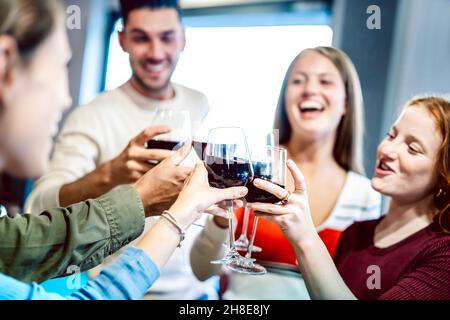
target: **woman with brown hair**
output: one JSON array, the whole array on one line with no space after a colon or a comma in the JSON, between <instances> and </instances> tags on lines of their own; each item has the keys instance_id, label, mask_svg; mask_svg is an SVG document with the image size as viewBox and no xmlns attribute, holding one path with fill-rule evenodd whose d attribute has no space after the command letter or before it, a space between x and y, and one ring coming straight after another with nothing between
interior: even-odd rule
<instances>
[{"instance_id":1,"label":"woman with brown hair","mask_svg":"<svg viewBox=\"0 0 450 320\"><path fill-rule=\"evenodd\" d=\"M117 262L104 270L101 275L71 297L75 299L120 299L141 298L159 275L159 271L183 239L184 233L194 220L211 205L227 198L233 199L245 196L246 188L213 189L209 187L206 170L201 163L195 170L178 166L192 149L189 142L184 147L169 156L132 185L124 185L97 199L84 201L66 208L52 208L38 215L24 214L11 218L6 216L0 217L0 299L45 299L62 297L45 293L40 286L35 283L28 285L12 278L28 281L39 281L64 274L70 265L82 270L95 266L108 256L140 235L144 228L144 218L154 211L154 206L166 209L156 223L142 238L136 246L129 247ZM53 138L63 111L70 105L67 65L71 55L64 23L64 13L60 0L0 0L0 173L4 172L25 178L29 178L41 175L47 166ZM167 129L160 127L152 127L137 137L145 141ZM215 207L213 213L222 214L220 208Z\"/></svg>"},{"instance_id":2,"label":"woman with brown hair","mask_svg":"<svg viewBox=\"0 0 450 320\"><path fill-rule=\"evenodd\" d=\"M363 99L359 79L353 64L346 54L337 49L329 47L318 47L302 51L292 62L283 81L276 112L274 129L279 131L279 143L288 150L288 155L305 172L314 223L331 254L335 252L342 231L354 221L378 218L380 214L381 196L371 188L369 180L363 175L362 160ZM230 299L309 299L302 277L298 272L298 263L294 250L277 224L260 219L254 244L262 248L262 252L252 254L269 271L267 275L257 277L230 273L228 289L223 298ZM191 252L191 262L195 273L202 280L216 273L220 273L220 269L207 263L221 255L220 243L226 238L222 229L228 224L220 218L214 217L207 225ZM292 177L288 177L287 190L293 190L294 182ZM261 290L262 285L273 289ZM237 235L241 229L238 224Z\"/></svg>"},{"instance_id":3,"label":"woman with brown hair","mask_svg":"<svg viewBox=\"0 0 450 320\"><path fill-rule=\"evenodd\" d=\"M42 175L47 166L54 136L63 112L72 104L69 92L67 65L72 56L65 27L65 13L61 2L57 0L0 0L0 171L21 178L32 178ZM148 182L141 184L141 190L128 186L115 190L99 199L85 201L67 208L50 208L38 215L17 215L13 218L5 216L0 202L0 235L0 271L26 281L40 281L64 274L70 265L76 265L82 270L87 270L99 264L108 256L139 236L143 232L145 216L150 216L150 207L177 196L184 182L172 178L176 175L187 177L190 171L184 173L183 168L171 164L165 168L161 167L146 178ZM158 129L144 132L144 139L158 133ZM168 169L172 172L166 181L160 174ZM178 181L178 186L174 187L173 181Z\"/></svg>"},{"instance_id":4,"label":"woman with brown hair","mask_svg":"<svg viewBox=\"0 0 450 320\"><path fill-rule=\"evenodd\" d=\"M371 183L374 189L391 198L386 217L371 221L358 222L350 226L343 234L333 261L315 230L307 194L307 185L302 174L292 161L287 164L295 180L295 190L291 195L277 186L261 180L257 181L258 186L282 198L288 196L289 202L283 206L253 203L250 207L281 226L282 230L293 246L310 295L316 299L450 299L450 141L450 100L442 97L422 97L410 100L388 134L378 147L375 172Z\"/></svg>"}]
</instances>

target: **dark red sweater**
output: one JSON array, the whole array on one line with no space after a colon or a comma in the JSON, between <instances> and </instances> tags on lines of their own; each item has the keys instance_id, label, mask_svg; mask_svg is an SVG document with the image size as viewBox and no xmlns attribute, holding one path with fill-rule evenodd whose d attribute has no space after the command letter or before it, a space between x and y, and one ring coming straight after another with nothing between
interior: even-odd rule
<instances>
[{"instance_id":1,"label":"dark red sweater","mask_svg":"<svg viewBox=\"0 0 450 320\"><path fill-rule=\"evenodd\" d=\"M339 272L348 286L358 299L370 300L375 299L450 299L450 235L443 233L438 225L434 223L391 246L383 249L375 247L373 241L375 227L382 219L355 223L344 231L334 259Z\"/></svg>"}]
</instances>

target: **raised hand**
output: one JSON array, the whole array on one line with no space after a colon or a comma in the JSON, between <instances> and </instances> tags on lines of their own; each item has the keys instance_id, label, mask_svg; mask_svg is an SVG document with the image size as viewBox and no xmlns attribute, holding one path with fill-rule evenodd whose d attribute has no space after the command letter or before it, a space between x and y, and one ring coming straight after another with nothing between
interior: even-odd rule
<instances>
[{"instance_id":1,"label":"raised hand","mask_svg":"<svg viewBox=\"0 0 450 320\"><path fill-rule=\"evenodd\" d=\"M184 183L192 171L192 168L182 167L178 165L187 157L191 150L191 143L187 142L178 151L174 152L167 158L140 178L134 185L141 198L147 215L156 215L169 208L177 198L184 185Z\"/></svg>"},{"instance_id":2,"label":"raised hand","mask_svg":"<svg viewBox=\"0 0 450 320\"><path fill-rule=\"evenodd\" d=\"M136 182L139 179L150 170L156 166L148 162L152 160L157 161L162 161L174 154L174 151L155 149L146 149L145 146L146 142L156 136L166 133L170 131L169 127L160 125L147 128L131 140L125 149L115 158L108 162L104 165L106 174L112 185L114 186Z\"/></svg>"},{"instance_id":3,"label":"raised hand","mask_svg":"<svg viewBox=\"0 0 450 320\"><path fill-rule=\"evenodd\" d=\"M295 190L289 196L287 202L283 205L260 203L248 203L248 206L253 209L255 213L266 219L274 222L279 225L290 242L298 244L307 239L310 235L317 234L312 219L308 199L305 180L303 175L299 169L293 161L289 160L286 164L294 179L295 185ZM281 199L285 199L288 191L274 184L264 180L259 179L255 179L254 184L255 186L272 194Z\"/></svg>"},{"instance_id":4,"label":"raised hand","mask_svg":"<svg viewBox=\"0 0 450 320\"><path fill-rule=\"evenodd\" d=\"M186 183L177 200L170 209L170 211L176 213L180 222L184 226L188 226L194 221L199 218L201 213L205 212L216 215L225 217L227 214L226 209L223 209L221 205L225 200L235 200L244 197L248 191L246 187L234 187L223 189L214 188L209 186L208 178L208 174L203 162L198 162L195 167L193 172ZM241 201L237 200L236 205L242 205Z\"/></svg>"}]
</instances>

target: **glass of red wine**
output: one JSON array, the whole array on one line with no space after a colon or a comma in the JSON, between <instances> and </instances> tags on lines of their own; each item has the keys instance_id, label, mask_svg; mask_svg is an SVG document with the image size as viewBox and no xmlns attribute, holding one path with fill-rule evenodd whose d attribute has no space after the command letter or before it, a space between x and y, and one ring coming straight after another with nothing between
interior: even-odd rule
<instances>
[{"instance_id":1,"label":"glass of red wine","mask_svg":"<svg viewBox=\"0 0 450 320\"><path fill-rule=\"evenodd\" d=\"M170 127L171 131L165 134L159 135L148 141L146 145L147 149L155 149L176 150L180 148L187 139L191 138L192 133L190 113L188 110L176 108L161 108L157 110L152 122L152 125L166 125Z\"/></svg>"},{"instance_id":2,"label":"glass of red wine","mask_svg":"<svg viewBox=\"0 0 450 320\"><path fill-rule=\"evenodd\" d=\"M246 252L249 247L250 240L248 238L247 234L250 215L249 207L245 206L242 219L242 230L240 235L236 241L235 240L235 245L238 251L242 251ZM270 146L275 146L275 136L273 132L271 132L261 136L265 139L258 139L258 142L254 145L252 149L256 147L260 147L264 148ZM254 245L253 244L252 249L253 252L260 252L263 250L259 247Z\"/></svg>"},{"instance_id":3,"label":"glass of red wine","mask_svg":"<svg viewBox=\"0 0 450 320\"><path fill-rule=\"evenodd\" d=\"M203 156L206 168L208 172L208 178L210 186L221 189L230 187L245 186L249 180L253 177L253 173L250 158L246 137L242 128L234 127L213 128L209 131L207 144ZM234 239L233 216L234 218L233 200L228 200L227 205L229 212L229 248L224 258L210 262L214 264L227 264L238 261L243 258L238 252L234 245Z\"/></svg>"},{"instance_id":4,"label":"glass of red wine","mask_svg":"<svg viewBox=\"0 0 450 320\"><path fill-rule=\"evenodd\" d=\"M269 181L284 188L286 187L286 170L287 150L271 146L259 148L253 148L251 156L253 172L253 177L247 185L249 191L245 198L248 203L256 202L265 203L270 203L274 204L280 202L279 198L253 185L253 181L257 178ZM249 246L245 258L226 266L233 271L248 274L259 275L267 273L264 267L256 263L251 257L253 251L252 249L255 238L259 217L255 216L251 233Z\"/></svg>"}]
</instances>

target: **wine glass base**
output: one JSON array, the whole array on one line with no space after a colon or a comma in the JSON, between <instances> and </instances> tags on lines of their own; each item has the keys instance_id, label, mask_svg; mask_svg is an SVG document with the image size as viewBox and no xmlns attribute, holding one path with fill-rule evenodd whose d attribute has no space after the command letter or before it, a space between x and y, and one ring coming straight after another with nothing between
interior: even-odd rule
<instances>
[{"instance_id":1,"label":"wine glass base","mask_svg":"<svg viewBox=\"0 0 450 320\"><path fill-rule=\"evenodd\" d=\"M251 275L263 275L267 273L266 269L262 266L253 262L254 259L249 259L248 261L244 261L242 258L242 261L238 262L240 261L233 262L226 264L226 268L234 272L246 274Z\"/></svg>"},{"instance_id":2,"label":"wine glass base","mask_svg":"<svg viewBox=\"0 0 450 320\"><path fill-rule=\"evenodd\" d=\"M240 260L244 258L233 248L234 249L229 250L226 255L222 259L210 261L211 264L222 265L227 265L229 264Z\"/></svg>"}]
</instances>

